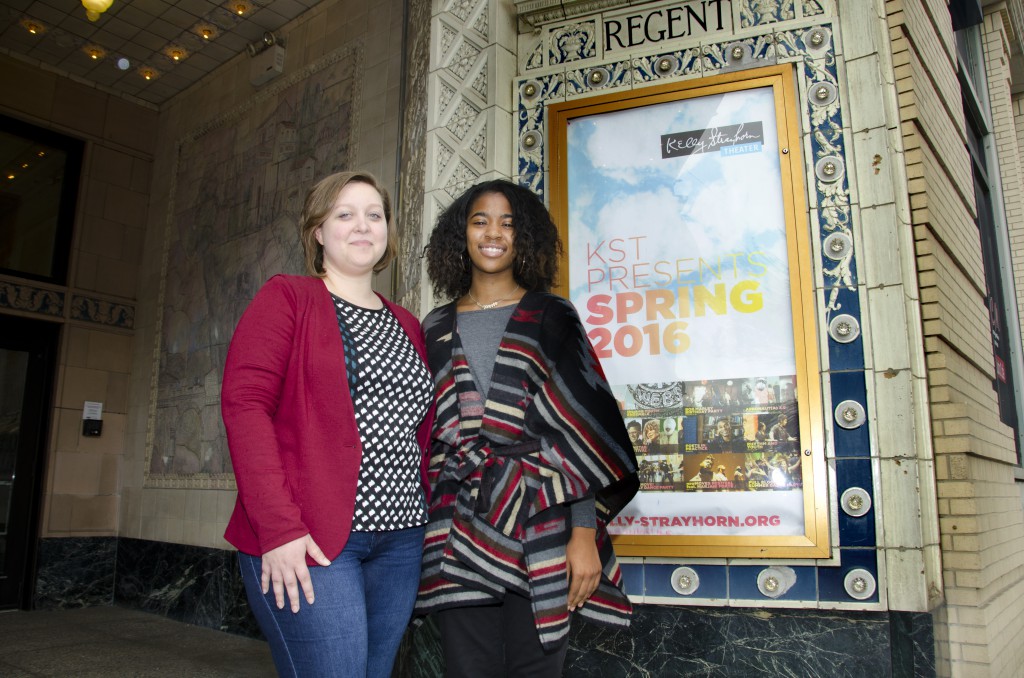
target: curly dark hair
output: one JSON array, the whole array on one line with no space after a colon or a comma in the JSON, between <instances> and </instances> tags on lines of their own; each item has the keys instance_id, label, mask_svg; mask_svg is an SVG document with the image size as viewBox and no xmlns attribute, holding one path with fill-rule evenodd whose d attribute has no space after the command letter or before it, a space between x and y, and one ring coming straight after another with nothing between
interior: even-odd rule
<instances>
[{"instance_id":1,"label":"curly dark hair","mask_svg":"<svg viewBox=\"0 0 1024 678\"><path fill-rule=\"evenodd\" d=\"M472 279L472 265L467 253L466 231L470 208L477 198L487 193L499 193L505 196L512 209L514 232L514 246L518 256L513 272L516 283L525 290L548 291L554 285L562 246L558 231L547 209L538 196L528 189L503 179L497 179L475 184L453 201L439 217L424 251L427 261L427 273L434 287L435 299L458 299L469 291Z\"/></svg>"}]
</instances>

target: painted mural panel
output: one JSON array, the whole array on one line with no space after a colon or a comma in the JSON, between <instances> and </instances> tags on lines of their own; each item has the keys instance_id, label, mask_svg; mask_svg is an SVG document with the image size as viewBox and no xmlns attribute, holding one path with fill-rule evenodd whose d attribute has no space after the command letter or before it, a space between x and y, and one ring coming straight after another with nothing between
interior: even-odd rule
<instances>
[{"instance_id":1,"label":"painted mural panel","mask_svg":"<svg viewBox=\"0 0 1024 678\"><path fill-rule=\"evenodd\" d=\"M172 487L233 487L230 460L220 413L220 384L226 352L235 324L260 286L275 273L303 273L297 224L305 194L316 178L350 167L359 53L349 49L326 59L180 141L167 238L157 389L146 485Z\"/></svg>"}]
</instances>

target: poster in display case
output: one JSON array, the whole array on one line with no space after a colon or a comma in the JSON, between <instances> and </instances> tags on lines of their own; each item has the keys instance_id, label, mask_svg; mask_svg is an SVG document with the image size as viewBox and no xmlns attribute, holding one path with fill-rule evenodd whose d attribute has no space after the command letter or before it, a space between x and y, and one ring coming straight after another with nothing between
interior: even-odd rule
<instances>
[{"instance_id":1,"label":"poster in display case","mask_svg":"<svg viewBox=\"0 0 1024 678\"><path fill-rule=\"evenodd\" d=\"M551 208L565 245L558 290L575 304L619 404L638 458L641 490L609 527L620 556L819 558L829 556L827 482L811 256L793 67L779 66L564 102L549 107Z\"/></svg>"}]
</instances>

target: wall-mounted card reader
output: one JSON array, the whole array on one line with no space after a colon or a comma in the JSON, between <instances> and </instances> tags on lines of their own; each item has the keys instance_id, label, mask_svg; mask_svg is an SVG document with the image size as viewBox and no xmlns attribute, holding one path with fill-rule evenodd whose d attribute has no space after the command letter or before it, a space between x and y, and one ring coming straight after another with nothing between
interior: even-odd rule
<instances>
[{"instance_id":1,"label":"wall-mounted card reader","mask_svg":"<svg viewBox=\"0 0 1024 678\"><path fill-rule=\"evenodd\" d=\"M89 437L97 437L101 435L102 429L102 403L98 402L87 401L84 403L83 416L83 426L82 435Z\"/></svg>"}]
</instances>

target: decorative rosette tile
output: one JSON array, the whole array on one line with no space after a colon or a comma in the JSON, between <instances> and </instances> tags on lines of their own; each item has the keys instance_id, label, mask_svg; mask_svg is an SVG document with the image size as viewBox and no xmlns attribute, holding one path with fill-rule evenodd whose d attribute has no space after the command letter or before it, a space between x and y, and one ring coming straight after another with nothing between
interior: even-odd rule
<instances>
[{"instance_id":1,"label":"decorative rosette tile","mask_svg":"<svg viewBox=\"0 0 1024 678\"><path fill-rule=\"evenodd\" d=\"M682 50L635 58L632 62L633 68L633 81L638 84L666 78L692 75L700 73L699 46Z\"/></svg>"}]
</instances>

